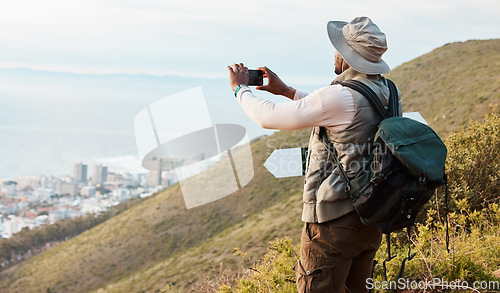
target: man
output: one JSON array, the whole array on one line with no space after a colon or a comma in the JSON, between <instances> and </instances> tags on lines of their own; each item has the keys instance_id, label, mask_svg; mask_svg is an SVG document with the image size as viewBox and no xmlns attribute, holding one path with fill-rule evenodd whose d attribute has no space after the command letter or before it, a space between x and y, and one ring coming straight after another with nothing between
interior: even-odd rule
<instances>
[{"instance_id":1,"label":"man","mask_svg":"<svg viewBox=\"0 0 500 293\"><path fill-rule=\"evenodd\" d=\"M337 84L319 89L308 95L286 85L276 74L266 67L259 68L268 80L268 84L256 88L278 95L283 95L294 101L283 103L274 103L257 99L248 87L248 69L242 63L229 66L230 84L239 102L247 115L262 127L281 130L314 127L310 138L303 198L303 210L302 219L305 223L301 238L301 257L294 267L297 275L297 285L299 292L366 292L366 279L371 276L373 268L373 259L381 240L381 232L375 227L369 227L362 224L345 189L346 183L334 163L332 154L326 150L320 139L320 126L325 127L332 143L337 151L339 159L349 177L353 177L364 168L368 167L369 146L375 134L380 119L367 99L357 92ZM335 81L356 79L370 87L379 97L384 105L388 105L389 91L387 80L380 75L389 72L390 68L382 59L382 55L387 49L385 35L368 17L358 17L350 22L332 21L327 24L327 32L335 50L335 73L339 75Z\"/></svg>"}]
</instances>

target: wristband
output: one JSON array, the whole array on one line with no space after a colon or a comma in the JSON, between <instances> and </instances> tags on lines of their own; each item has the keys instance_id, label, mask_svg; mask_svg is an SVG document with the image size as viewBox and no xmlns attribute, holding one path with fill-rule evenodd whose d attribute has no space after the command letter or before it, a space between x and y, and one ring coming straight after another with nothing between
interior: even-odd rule
<instances>
[{"instance_id":1,"label":"wristband","mask_svg":"<svg viewBox=\"0 0 500 293\"><path fill-rule=\"evenodd\" d=\"M236 87L234 94L236 98L237 96L237 94L241 87L241 85L238 85L237 88Z\"/></svg>"}]
</instances>

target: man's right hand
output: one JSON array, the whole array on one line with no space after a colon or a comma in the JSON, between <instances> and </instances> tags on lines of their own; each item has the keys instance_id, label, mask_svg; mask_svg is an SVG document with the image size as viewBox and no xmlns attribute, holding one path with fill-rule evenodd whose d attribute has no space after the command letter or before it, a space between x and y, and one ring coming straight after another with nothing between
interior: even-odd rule
<instances>
[{"instance_id":1,"label":"man's right hand","mask_svg":"<svg viewBox=\"0 0 500 293\"><path fill-rule=\"evenodd\" d=\"M288 86L272 71L266 67L260 67L256 69L263 71L263 77L268 79L268 83L265 85L256 87L257 90L264 90L276 95L282 95L289 98L293 100L296 91L293 87Z\"/></svg>"}]
</instances>

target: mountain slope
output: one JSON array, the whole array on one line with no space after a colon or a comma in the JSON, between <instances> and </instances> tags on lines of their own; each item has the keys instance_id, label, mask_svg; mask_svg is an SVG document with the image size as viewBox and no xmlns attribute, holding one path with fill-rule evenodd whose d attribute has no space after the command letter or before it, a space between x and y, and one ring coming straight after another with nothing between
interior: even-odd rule
<instances>
[{"instance_id":1,"label":"mountain slope","mask_svg":"<svg viewBox=\"0 0 500 293\"><path fill-rule=\"evenodd\" d=\"M298 177L278 181L261 166L276 146L287 146L286 141L296 142L301 140L295 135L306 137L307 130L300 132L282 132L275 136L264 139L253 144L253 154L255 165L254 179L243 189L221 200L200 207L186 210L179 186L175 185L116 217L46 252L36 256L0 274L0 292L38 292L50 290L52 292L80 292L99 289L128 275L154 266L157 262L199 245L204 241L214 237L226 229L262 212L263 209L284 201L291 195L300 193L302 178ZM275 233L259 240L264 242L282 234L276 229ZM153 287L159 288L166 281L159 277ZM295 201L295 209L300 209L300 201ZM241 244L234 243L230 245L238 246ZM227 255L228 251L222 253Z\"/></svg>"},{"instance_id":2,"label":"mountain slope","mask_svg":"<svg viewBox=\"0 0 500 293\"><path fill-rule=\"evenodd\" d=\"M262 165L274 149L307 145L310 128L298 131L282 131L253 143L252 148L255 171L254 179L241 190L223 199L194 209L186 210L179 187L175 185L148 199L139 205L56 247L32 258L0 274L0 292L140 292L145 291L152 292L161 288L168 282L175 283L181 292L186 291L190 284L213 265L221 261L235 267L242 267L242 258L232 256L232 247L240 247L257 258L265 252L262 246L275 237L288 236L298 242L301 225L300 221L302 177L275 179ZM490 105L500 102L499 50L500 40L489 40L449 44L403 65L393 70L389 76L397 83L403 95L405 111L418 111L442 134L465 124L469 118L477 119L489 110Z\"/></svg>"},{"instance_id":3,"label":"mountain slope","mask_svg":"<svg viewBox=\"0 0 500 293\"><path fill-rule=\"evenodd\" d=\"M426 120L439 134L444 136L448 133L466 125L469 119L480 120L484 113L488 112L493 105L500 104L500 38L491 40L475 40L448 44L402 65L394 69L386 76L396 83L403 95L403 108L405 112L419 111Z\"/></svg>"}]
</instances>

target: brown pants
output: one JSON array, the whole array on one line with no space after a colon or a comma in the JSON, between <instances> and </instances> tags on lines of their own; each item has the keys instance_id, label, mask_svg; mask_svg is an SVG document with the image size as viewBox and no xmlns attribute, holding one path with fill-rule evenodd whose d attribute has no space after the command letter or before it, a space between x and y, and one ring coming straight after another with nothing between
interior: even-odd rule
<instances>
[{"instance_id":1,"label":"brown pants","mask_svg":"<svg viewBox=\"0 0 500 293\"><path fill-rule=\"evenodd\" d=\"M306 223L301 236L301 257L294 267L296 272L298 293L306 292L319 293L323 292L334 293L350 292L355 293L368 291L366 287L366 279L372 275L373 265L373 259L381 241L381 232L375 227L370 227L363 225L355 211L336 219L325 223Z\"/></svg>"}]
</instances>

